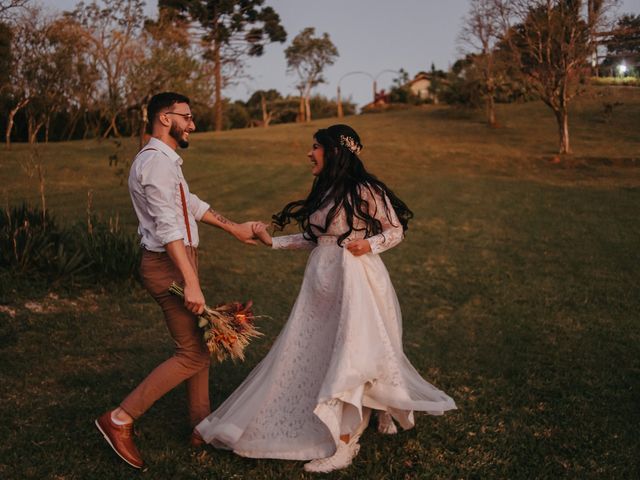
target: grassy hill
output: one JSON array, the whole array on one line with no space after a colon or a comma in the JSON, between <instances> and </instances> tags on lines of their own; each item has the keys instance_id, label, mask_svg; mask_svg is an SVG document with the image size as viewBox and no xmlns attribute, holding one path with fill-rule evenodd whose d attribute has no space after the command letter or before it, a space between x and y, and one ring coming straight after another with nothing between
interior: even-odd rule
<instances>
[{"instance_id":1,"label":"grassy hill","mask_svg":"<svg viewBox=\"0 0 640 480\"><path fill-rule=\"evenodd\" d=\"M386 438L369 429L363 437L361 452L353 467L326 478L636 478L639 473L637 432L640 428L639 240L640 236L640 90L631 88L600 89L574 106L570 120L574 155L555 164L556 128L552 113L541 104L501 105L498 109L499 129L486 128L480 114L440 106L345 118L362 136L364 163L406 201L416 214L404 243L383 255L403 308L405 351L423 376L453 396L460 410L438 418L419 414L416 429ZM27 290L4 291L0 314L0 415L0 478L127 478L137 476L108 450L91 422L99 413L115 405L172 350L159 310L139 287L101 286L91 290L59 292L37 297ZM314 131L335 121L325 120L307 124L193 135L191 148L183 152L184 170L193 191L234 220L267 219L288 201L305 195L312 180L306 155ZM127 167L137 148L135 139L124 139L118 149L113 141L92 141L39 145L36 154L24 144L1 154L2 203L39 202L38 181L30 162L44 165L47 205L60 220L68 222L86 217L88 191L95 214L116 218L132 232L136 226L126 187ZM253 298L257 311L273 317L262 322L265 337L251 345L246 363L215 365L211 371L212 404L217 407L265 354L286 319L300 284L307 254L243 246L217 230L201 228L201 276L207 301ZM185 393L180 387L159 401L140 421L138 443L149 466L147 478L312 478L302 472L302 462L246 459L211 449L201 452L188 450ZM108 166L111 155L117 155L119 164ZM605 113L605 103L614 105L612 113Z\"/></svg>"}]
</instances>

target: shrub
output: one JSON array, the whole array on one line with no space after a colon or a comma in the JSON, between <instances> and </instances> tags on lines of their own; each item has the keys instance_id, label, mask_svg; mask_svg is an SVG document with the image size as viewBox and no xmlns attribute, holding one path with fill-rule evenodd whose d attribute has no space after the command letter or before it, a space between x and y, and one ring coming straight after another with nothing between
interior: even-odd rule
<instances>
[{"instance_id":1,"label":"shrub","mask_svg":"<svg viewBox=\"0 0 640 480\"><path fill-rule=\"evenodd\" d=\"M85 224L79 223L70 229L73 241L68 243L75 243L75 250L82 253L91 267L91 274L95 280L111 280L115 281L135 277L140 258L140 247L136 236L128 234L119 228L118 224L110 221L109 223L99 221L95 216L91 219L92 228L90 233Z\"/></svg>"},{"instance_id":2,"label":"shrub","mask_svg":"<svg viewBox=\"0 0 640 480\"><path fill-rule=\"evenodd\" d=\"M77 284L124 280L134 277L140 254L137 239L119 229L117 224L101 222L93 216L90 229L85 225L77 224L63 229L47 211L44 215L40 208L23 204L6 209L0 213L0 266L3 274L7 274L11 277L50 282L67 282Z\"/></svg>"}]
</instances>

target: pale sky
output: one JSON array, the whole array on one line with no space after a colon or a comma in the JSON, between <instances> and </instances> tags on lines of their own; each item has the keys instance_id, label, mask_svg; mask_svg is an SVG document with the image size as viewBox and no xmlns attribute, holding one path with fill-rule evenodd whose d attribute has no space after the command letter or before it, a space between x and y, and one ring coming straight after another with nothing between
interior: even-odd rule
<instances>
[{"instance_id":1,"label":"pale sky","mask_svg":"<svg viewBox=\"0 0 640 480\"><path fill-rule=\"evenodd\" d=\"M249 59L247 72L251 77L224 91L225 96L235 99L246 100L255 90L275 88L283 94L296 94L296 77L287 74L284 50L296 34L306 27L316 27L316 35L328 32L340 55L335 64L327 69L325 75L327 83L317 87L315 91L331 98L336 96L337 83L345 74L355 71L364 71L378 77L378 88L389 88L395 75L384 71L404 68L412 76L421 70L429 70L432 62L439 69L447 70L460 55L457 40L469 0L265 0L265 5L273 6L289 36L285 44L270 44L262 57ZM362 105L370 101L372 94L372 81L364 75L351 75L340 82L343 98L351 96L357 104ZM59 10L72 9L78 2L74 0L42 0L43 5ZM621 0L619 12L640 14L640 0ZM146 9L150 17L157 13L157 1L148 0Z\"/></svg>"}]
</instances>

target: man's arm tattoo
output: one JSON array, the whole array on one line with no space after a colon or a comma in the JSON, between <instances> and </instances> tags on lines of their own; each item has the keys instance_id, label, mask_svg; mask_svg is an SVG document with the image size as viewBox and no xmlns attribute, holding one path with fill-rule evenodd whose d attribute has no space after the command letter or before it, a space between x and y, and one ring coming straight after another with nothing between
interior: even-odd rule
<instances>
[{"instance_id":1,"label":"man's arm tattoo","mask_svg":"<svg viewBox=\"0 0 640 480\"><path fill-rule=\"evenodd\" d=\"M220 214L211 208L207 210L217 219L220 224L232 224L234 223L230 221Z\"/></svg>"}]
</instances>

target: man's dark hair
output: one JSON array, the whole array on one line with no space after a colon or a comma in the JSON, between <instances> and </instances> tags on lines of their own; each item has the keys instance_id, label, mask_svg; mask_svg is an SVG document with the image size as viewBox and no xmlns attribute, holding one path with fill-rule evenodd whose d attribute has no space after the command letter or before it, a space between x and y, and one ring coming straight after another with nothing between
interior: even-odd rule
<instances>
[{"instance_id":1,"label":"man's dark hair","mask_svg":"<svg viewBox=\"0 0 640 480\"><path fill-rule=\"evenodd\" d=\"M149 102L147 108L147 112L149 125L149 129L151 129L158 113L164 109L168 108L177 103L183 103L190 104L189 98L181 94L173 92L164 92L154 95Z\"/></svg>"}]
</instances>

